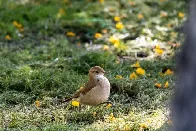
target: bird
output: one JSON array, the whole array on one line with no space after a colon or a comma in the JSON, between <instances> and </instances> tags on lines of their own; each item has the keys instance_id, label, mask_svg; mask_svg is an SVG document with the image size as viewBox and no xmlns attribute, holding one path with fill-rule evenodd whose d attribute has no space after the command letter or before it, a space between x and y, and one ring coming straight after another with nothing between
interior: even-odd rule
<instances>
[{"instance_id":1,"label":"bird","mask_svg":"<svg viewBox=\"0 0 196 131\"><path fill-rule=\"evenodd\" d=\"M95 106L103 103L107 101L110 95L110 88L111 88L109 80L104 76L105 72L104 69L99 66L94 66L89 70L88 77L88 81L85 85L85 87L81 88L78 90L76 92L73 96L65 100L64 101L64 102L68 102L72 100L75 100L84 105L86 105Z\"/></svg>"}]
</instances>

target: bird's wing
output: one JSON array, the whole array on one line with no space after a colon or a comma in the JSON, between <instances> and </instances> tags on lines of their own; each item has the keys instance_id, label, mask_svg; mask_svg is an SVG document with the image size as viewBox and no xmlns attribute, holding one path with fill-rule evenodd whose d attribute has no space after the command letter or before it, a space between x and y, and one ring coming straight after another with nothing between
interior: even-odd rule
<instances>
[{"instance_id":1,"label":"bird's wing","mask_svg":"<svg viewBox=\"0 0 196 131\"><path fill-rule=\"evenodd\" d=\"M85 85L85 87L80 89L77 91L76 92L73 96L72 98L78 98L82 92L83 96L84 95L88 92L97 85L92 82L90 82L88 81Z\"/></svg>"},{"instance_id":2,"label":"bird's wing","mask_svg":"<svg viewBox=\"0 0 196 131\"><path fill-rule=\"evenodd\" d=\"M86 93L90 91L90 90L96 86L96 84L94 82L90 81L88 81L85 85L85 87L83 88L81 88L78 90L76 92L73 96L64 100L63 101L63 102L67 102L72 100L74 98L78 98L80 95L81 94L85 95Z\"/></svg>"}]
</instances>

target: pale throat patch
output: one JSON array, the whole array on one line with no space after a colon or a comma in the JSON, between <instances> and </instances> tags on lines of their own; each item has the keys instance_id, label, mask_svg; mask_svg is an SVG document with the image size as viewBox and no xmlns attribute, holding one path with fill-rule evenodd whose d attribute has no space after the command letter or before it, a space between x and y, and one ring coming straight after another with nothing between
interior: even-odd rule
<instances>
[{"instance_id":1,"label":"pale throat patch","mask_svg":"<svg viewBox=\"0 0 196 131\"><path fill-rule=\"evenodd\" d=\"M103 79L104 79L104 75L102 74L100 75L96 75L95 77L97 81L99 81Z\"/></svg>"}]
</instances>

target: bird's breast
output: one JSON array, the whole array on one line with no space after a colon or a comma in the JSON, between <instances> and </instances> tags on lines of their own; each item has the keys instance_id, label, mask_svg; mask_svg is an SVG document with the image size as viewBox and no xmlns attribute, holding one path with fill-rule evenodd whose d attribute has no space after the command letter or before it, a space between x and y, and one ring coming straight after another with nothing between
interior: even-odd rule
<instances>
[{"instance_id":1,"label":"bird's breast","mask_svg":"<svg viewBox=\"0 0 196 131\"><path fill-rule=\"evenodd\" d=\"M97 85L84 95L81 95L79 99L79 100L82 104L93 105L97 105L106 101L107 101L108 98L110 94L110 84L107 78L105 78L101 80Z\"/></svg>"}]
</instances>

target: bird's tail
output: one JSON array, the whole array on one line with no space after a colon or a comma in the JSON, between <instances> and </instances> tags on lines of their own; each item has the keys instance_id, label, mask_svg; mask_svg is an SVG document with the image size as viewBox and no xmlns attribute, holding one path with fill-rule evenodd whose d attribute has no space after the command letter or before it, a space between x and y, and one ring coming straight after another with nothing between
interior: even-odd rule
<instances>
[{"instance_id":1,"label":"bird's tail","mask_svg":"<svg viewBox=\"0 0 196 131\"><path fill-rule=\"evenodd\" d=\"M71 101L73 98L71 97L63 100L62 99L62 103Z\"/></svg>"}]
</instances>

